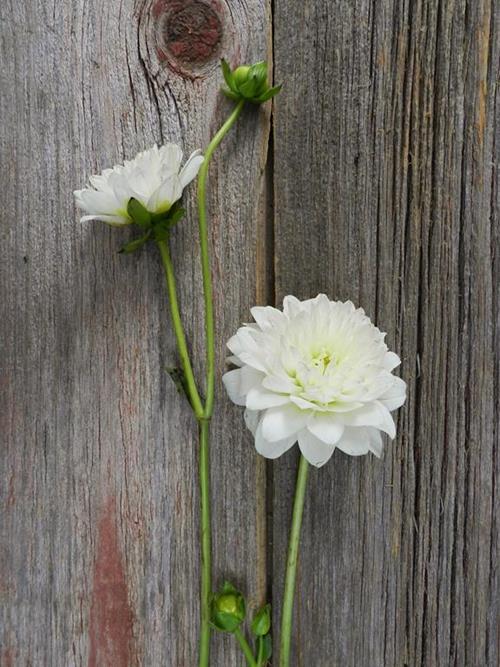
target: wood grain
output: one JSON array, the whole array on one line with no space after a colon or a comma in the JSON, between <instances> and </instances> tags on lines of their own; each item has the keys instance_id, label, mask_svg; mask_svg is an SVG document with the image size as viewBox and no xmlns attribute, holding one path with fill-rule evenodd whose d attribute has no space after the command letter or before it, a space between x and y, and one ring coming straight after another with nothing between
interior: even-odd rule
<instances>
[{"instance_id":1,"label":"wood grain","mask_svg":"<svg viewBox=\"0 0 500 667\"><path fill-rule=\"evenodd\" d=\"M268 303L290 292L304 298L321 292L359 302L388 334L388 342L403 358L401 374L409 384L409 401L398 417L398 440L388 446L384 460L348 458L337 452L328 466L310 474L295 617L294 665L321 667L497 666L498 662L498 429L500 380L498 123L499 7L491 0L275 0L272 23L270 0L75 0L59 3L0 3L1 288L0 527L0 666L194 666L198 619L198 506L195 423L164 369L177 361L159 259L153 247L128 258L116 253L130 233L78 223L71 194L91 174L157 142L180 141L187 152L205 144L231 107L218 93L220 55L234 64L271 56L271 32L274 28L275 79L286 84L275 103L271 144L269 108L248 110L217 155L210 173L211 238L219 341L227 340L255 302ZM213 444L215 584L228 576L248 592L252 608L271 590L277 627L297 456L295 451L268 465L256 456L239 411L229 404L218 384ZM188 220L177 229L172 245L186 326L200 377L204 335L193 185L187 194ZM218 667L243 664L229 637L213 637L213 664ZM218 346L218 371L222 373L226 352Z\"/></svg>"},{"instance_id":2,"label":"wood grain","mask_svg":"<svg viewBox=\"0 0 500 667\"><path fill-rule=\"evenodd\" d=\"M8 0L0 6L0 118L2 253L1 265L2 421L0 564L0 665L60 666L195 665L198 618L198 506L195 423L164 369L177 361L159 258L153 246L135 257L116 254L130 234L99 225L79 225L71 192L91 175L157 142L180 141L187 152L205 145L231 107L218 92L221 79L217 60L223 55L233 64L265 57L270 47L270 21L268 0L196 3L75 0L55 5L45 2L15 3ZM211 170L211 228L218 335L225 341L256 299L255 255L259 201L268 142L269 113L249 111L224 145ZM258 600L265 584L263 461L258 461L239 416L218 388L212 467L216 582L231 575ZM179 226L172 244L187 330L196 359L202 360L203 325L193 186L187 195L188 221ZM213 665L240 664L232 642L218 634L213 641ZM226 353L220 344L217 368L221 374ZM232 494L239 502L226 504Z\"/></svg>"},{"instance_id":3,"label":"wood grain","mask_svg":"<svg viewBox=\"0 0 500 667\"><path fill-rule=\"evenodd\" d=\"M304 525L294 636L294 665L329 667L333 665L388 666L498 665L498 514L494 512L498 491L498 227L498 146L499 6L489 0L325 1L274 0L275 77L287 83L274 108L275 251L277 299L289 292L305 298L321 292L362 305L388 335L388 344L402 356L401 374L409 384L409 400L398 416L399 438L387 447L384 460L348 458L337 451L329 464L311 475ZM284 559L296 465L296 452L274 463L274 601L281 598Z\"/></svg>"}]
</instances>

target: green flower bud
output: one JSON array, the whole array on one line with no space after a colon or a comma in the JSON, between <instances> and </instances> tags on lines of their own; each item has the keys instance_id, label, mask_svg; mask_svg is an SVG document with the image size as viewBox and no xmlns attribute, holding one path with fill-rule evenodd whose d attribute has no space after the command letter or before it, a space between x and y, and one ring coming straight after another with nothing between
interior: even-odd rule
<instances>
[{"instance_id":1,"label":"green flower bud","mask_svg":"<svg viewBox=\"0 0 500 667\"><path fill-rule=\"evenodd\" d=\"M270 87L267 78L267 63L263 61L250 65L240 65L233 72L226 61L222 60L221 65L227 88L223 88L223 92L229 97L235 101L244 100L256 104L262 103L275 96L281 90L281 86Z\"/></svg>"},{"instance_id":2,"label":"green flower bud","mask_svg":"<svg viewBox=\"0 0 500 667\"><path fill-rule=\"evenodd\" d=\"M245 619L246 611L245 599L241 593L228 582L225 582L220 592L213 595L211 603L211 620L214 627L220 631L233 632L238 628Z\"/></svg>"},{"instance_id":3,"label":"green flower bud","mask_svg":"<svg viewBox=\"0 0 500 667\"><path fill-rule=\"evenodd\" d=\"M268 634L271 626L271 608L270 604L266 604L266 605L256 612L252 621L251 626L252 633L257 637L264 636Z\"/></svg>"},{"instance_id":4,"label":"green flower bud","mask_svg":"<svg viewBox=\"0 0 500 667\"><path fill-rule=\"evenodd\" d=\"M241 65L234 70L233 75L234 81L237 89L241 84L246 82L250 68L250 66L246 65Z\"/></svg>"}]
</instances>

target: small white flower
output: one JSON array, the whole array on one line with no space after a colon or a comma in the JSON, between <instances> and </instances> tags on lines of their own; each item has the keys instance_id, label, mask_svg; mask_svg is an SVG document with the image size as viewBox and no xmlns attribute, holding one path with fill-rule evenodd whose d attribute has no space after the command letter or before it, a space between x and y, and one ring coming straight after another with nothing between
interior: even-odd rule
<instances>
[{"instance_id":1,"label":"small white flower","mask_svg":"<svg viewBox=\"0 0 500 667\"><path fill-rule=\"evenodd\" d=\"M196 176L204 158L199 150L193 152L181 170L182 150L175 144L169 143L159 148L155 144L152 149L140 153L132 160L103 171L101 175L92 176L89 180L89 188L74 191L77 206L87 213L80 221L99 220L115 226L131 224L132 220L127 211L127 206L130 199L135 197L151 213L166 213L170 208L182 195L183 190Z\"/></svg>"},{"instance_id":2,"label":"small white flower","mask_svg":"<svg viewBox=\"0 0 500 667\"><path fill-rule=\"evenodd\" d=\"M406 383L390 372L401 363L399 357L388 349L384 342L385 334L372 324L361 308L356 309L351 302L333 302L322 294L302 302L292 296L284 297L283 312L272 307L256 307L251 310L255 323L242 326L227 344L233 355L229 360L240 368L225 373L223 380L232 402L246 407L245 422L254 435L257 452L268 458L277 458L297 442L304 457L312 464L319 467L328 461L336 447L353 456L371 453L381 456L383 446L381 431L394 438L396 430L390 411L400 407L406 399Z\"/></svg>"}]
</instances>

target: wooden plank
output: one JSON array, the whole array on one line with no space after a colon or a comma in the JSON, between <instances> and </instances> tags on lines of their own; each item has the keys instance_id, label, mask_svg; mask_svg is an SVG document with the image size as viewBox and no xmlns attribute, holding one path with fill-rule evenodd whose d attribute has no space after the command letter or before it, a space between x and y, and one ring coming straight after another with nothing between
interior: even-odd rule
<instances>
[{"instance_id":1,"label":"wooden plank","mask_svg":"<svg viewBox=\"0 0 500 667\"><path fill-rule=\"evenodd\" d=\"M409 400L398 416L399 438L387 448L384 460L348 458L338 451L328 465L311 475L303 531L302 553L296 602L293 665L312 666L497 665L499 658L496 620L498 531L493 506L498 475L498 458L493 450L498 436L498 309L498 145L499 7L489 0L326 1L275 0L275 77L287 83L274 109L274 148L276 282L278 303L287 292L304 298L321 292L360 303L388 335L388 344L403 357L401 373L409 385ZM284 562L297 457L294 452L274 463L274 601L281 599Z\"/></svg>"},{"instance_id":2,"label":"wooden plank","mask_svg":"<svg viewBox=\"0 0 500 667\"><path fill-rule=\"evenodd\" d=\"M3 258L1 265L2 421L0 566L1 570L1 665L107 665L195 665L198 618L198 495L196 481L196 428L164 369L177 361L160 264L154 247L129 258L116 253L129 234L100 225L79 225L71 191L82 185L88 176L153 144L170 140L182 142L187 152L206 144L232 105L217 92L221 79L217 61L222 54L233 64L266 56L270 46L269 0L219 2L74 0L54 6L41 0L29 3L1 2L0 132ZM223 372L226 340L256 299L255 255L258 205L268 141L269 116L255 110L247 112L217 157L211 172L212 243L218 337L218 371ZM264 463L258 462L240 416L223 396L219 382L213 450L214 540L216 583L233 574L257 601L265 584ZM173 248L183 314L197 361L203 350L201 288L193 188L187 195L189 218L176 231ZM240 664L233 643L219 635L214 640L213 664Z\"/></svg>"}]
</instances>

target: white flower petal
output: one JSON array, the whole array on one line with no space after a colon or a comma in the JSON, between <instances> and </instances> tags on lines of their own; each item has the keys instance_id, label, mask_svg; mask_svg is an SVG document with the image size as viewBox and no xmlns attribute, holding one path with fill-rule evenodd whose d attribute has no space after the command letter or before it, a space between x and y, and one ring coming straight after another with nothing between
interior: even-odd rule
<instances>
[{"instance_id":1,"label":"white flower petal","mask_svg":"<svg viewBox=\"0 0 500 667\"><path fill-rule=\"evenodd\" d=\"M255 437L256 432L257 428L260 418L260 412L247 409L244 412L244 420L247 427Z\"/></svg>"},{"instance_id":2,"label":"white flower petal","mask_svg":"<svg viewBox=\"0 0 500 667\"><path fill-rule=\"evenodd\" d=\"M263 331L283 326L286 322L286 319L281 311L273 307L267 306L265 307L253 307L251 310L251 314L255 321Z\"/></svg>"},{"instance_id":3,"label":"white flower petal","mask_svg":"<svg viewBox=\"0 0 500 667\"><path fill-rule=\"evenodd\" d=\"M371 427L366 428L369 438L369 448L372 453L379 458L381 458L383 451L383 443L382 436L379 430Z\"/></svg>"},{"instance_id":4,"label":"white flower petal","mask_svg":"<svg viewBox=\"0 0 500 667\"><path fill-rule=\"evenodd\" d=\"M241 370L241 392L243 395L247 395L249 391L255 387L261 387L264 375L262 372L258 371L251 367L247 366L243 366Z\"/></svg>"},{"instance_id":5,"label":"white flower petal","mask_svg":"<svg viewBox=\"0 0 500 667\"><path fill-rule=\"evenodd\" d=\"M335 445L327 444L308 431L309 430L305 429L299 433L298 441L301 452L310 464L316 467L321 467L330 459L335 449Z\"/></svg>"},{"instance_id":6,"label":"white flower petal","mask_svg":"<svg viewBox=\"0 0 500 667\"><path fill-rule=\"evenodd\" d=\"M246 403L246 399L241 393L241 379L242 369L238 369L232 370L225 373L222 378L223 383L231 401L238 405L244 406Z\"/></svg>"},{"instance_id":7,"label":"white flower petal","mask_svg":"<svg viewBox=\"0 0 500 667\"><path fill-rule=\"evenodd\" d=\"M169 210L174 203L182 196L182 187L178 176L174 174L165 179L151 195L149 198L146 206L149 211L153 213L163 213Z\"/></svg>"},{"instance_id":8,"label":"white flower petal","mask_svg":"<svg viewBox=\"0 0 500 667\"><path fill-rule=\"evenodd\" d=\"M262 379L262 384L265 389L278 393L282 393L289 394L297 390L296 386L291 378L287 376L283 375L279 376L275 375L265 375L263 381Z\"/></svg>"},{"instance_id":9,"label":"white flower petal","mask_svg":"<svg viewBox=\"0 0 500 667\"><path fill-rule=\"evenodd\" d=\"M159 162L165 175L169 173L178 173L181 165L183 155L182 150L179 146L173 143L167 143L160 147L157 151Z\"/></svg>"},{"instance_id":10,"label":"white flower petal","mask_svg":"<svg viewBox=\"0 0 500 667\"><path fill-rule=\"evenodd\" d=\"M336 445L338 449L351 456L357 456L367 454L370 449L370 437L367 429L362 427L349 427L346 428L342 437Z\"/></svg>"},{"instance_id":11,"label":"white flower petal","mask_svg":"<svg viewBox=\"0 0 500 667\"><path fill-rule=\"evenodd\" d=\"M293 403L299 408L303 410L316 410L318 406L314 403L306 400L301 397L297 396L290 396L290 401Z\"/></svg>"},{"instance_id":12,"label":"white flower petal","mask_svg":"<svg viewBox=\"0 0 500 667\"><path fill-rule=\"evenodd\" d=\"M300 410L291 404L281 406L268 409L264 414L262 420L262 433L264 438L270 442L274 442L288 438L302 430L307 424L311 417L311 413Z\"/></svg>"},{"instance_id":13,"label":"white flower petal","mask_svg":"<svg viewBox=\"0 0 500 667\"><path fill-rule=\"evenodd\" d=\"M377 399L389 410L394 410L402 406L406 399L406 384L400 377L393 377L393 383L390 389L389 389Z\"/></svg>"},{"instance_id":14,"label":"white flower petal","mask_svg":"<svg viewBox=\"0 0 500 667\"><path fill-rule=\"evenodd\" d=\"M283 311L286 317L290 318L294 317L302 311L302 303L296 297L292 295L284 296L283 303Z\"/></svg>"},{"instance_id":15,"label":"white flower petal","mask_svg":"<svg viewBox=\"0 0 500 667\"><path fill-rule=\"evenodd\" d=\"M123 226L132 224L132 221L128 218L120 216L116 216L97 214L95 215L86 215L81 217L80 220L81 222L94 221L101 221L112 226Z\"/></svg>"},{"instance_id":16,"label":"white flower petal","mask_svg":"<svg viewBox=\"0 0 500 667\"><path fill-rule=\"evenodd\" d=\"M246 407L252 410L262 410L273 407L284 405L290 402L289 397L274 393L264 391L260 388L254 387L248 393L246 400Z\"/></svg>"},{"instance_id":17,"label":"white flower petal","mask_svg":"<svg viewBox=\"0 0 500 667\"><path fill-rule=\"evenodd\" d=\"M85 190L81 191L76 191L75 195L77 205L88 213L91 214L117 215L120 208L120 204L112 192L105 192L90 190Z\"/></svg>"},{"instance_id":18,"label":"white flower petal","mask_svg":"<svg viewBox=\"0 0 500 667\"><path fill-rule=\"evenodd\" d=\"M270 459L274 459L280 456L294 445L297 439L296 435L291 436L277 441L270 441L265 438L263 434L263 420L261 420L258 425L255 436L255 444L257 452L263 456Z\"/></svg>"},{"instance_id":19,"label":"white flower petal","mask_svg":"<svg viewBox=\"0 0 500 667\"><path fill-rule=\"evenodd\" d=\"M152 213L164 213L181 197L183 187L195 177L203 158L198 150L194 152L179 174L183 151L176 144L168 144L159 148L155 145L150 149L139 153L134 159L125 161L123 165L116 165L111 169L106 169L100 174L89 177L90 188L74 191L76 204L90 216L85 218L102 220L111 224L126 224L130 221L126 210L131 197L138 199Z\"/></svg>"},{"instance_id":20,"label":"white flower petal","mask_svg":"<svg viewBox=\"0 0 500 667\"><path fill-rule=\"evenodd\" d=\"M340 439L344 431L344 425L334 420L331 415L322 413L320 414L316 413L309 423L307 428L315 437L328 444L333 445Z\"/></svg>"},{"instance_id":21,"label":"white flower petal","mask_svg":"<svg viewBox=\"0 0 500 667\"><path fill-rule=\"evenodd\" d=\"M401 361L398 355L393 352L389 351L385 353L384 362L384 368L390 372L401 364Z\"/></svg>"},{"instance_id":22,"label":"white flower petal","mask_svg":"<svg viewBox=\"0 0 500 667\"><path fill-rule=\"evenodd\" d=\"M199 150L193 152L182 169L179 174L179 178L182 188L185 188L191 181L195 179L202 164L204 160L204 157Z\"/></svg>"},{"instance_id":23,"label":"white flower petal","mask_svg":"<svg viewBox=\"0 0 500 667\"><path fill-rule=\"evenodd\" d=\"M241 362L248 364L253 368L266 373L266 366L262 362L260 357L262 350L257 344L253 336L254 332L245 327L241 327L235 335L228 341L227 346L233 354L239 358Z\"/></svg>"},{"instance_id":24,"label":"white flower petal","mask_svg":"<svg viewBox=\"0 0 500 667\"><path fill-rule=\"evenodd\" d=\"M388 410L378 401L366 405L352 412L344 413L342 417L343 422L347 425L354 426L371 426L380 429L389 435L389 437L394 438L396 433L394 421Z\"/></svg>"}]
</instances>

